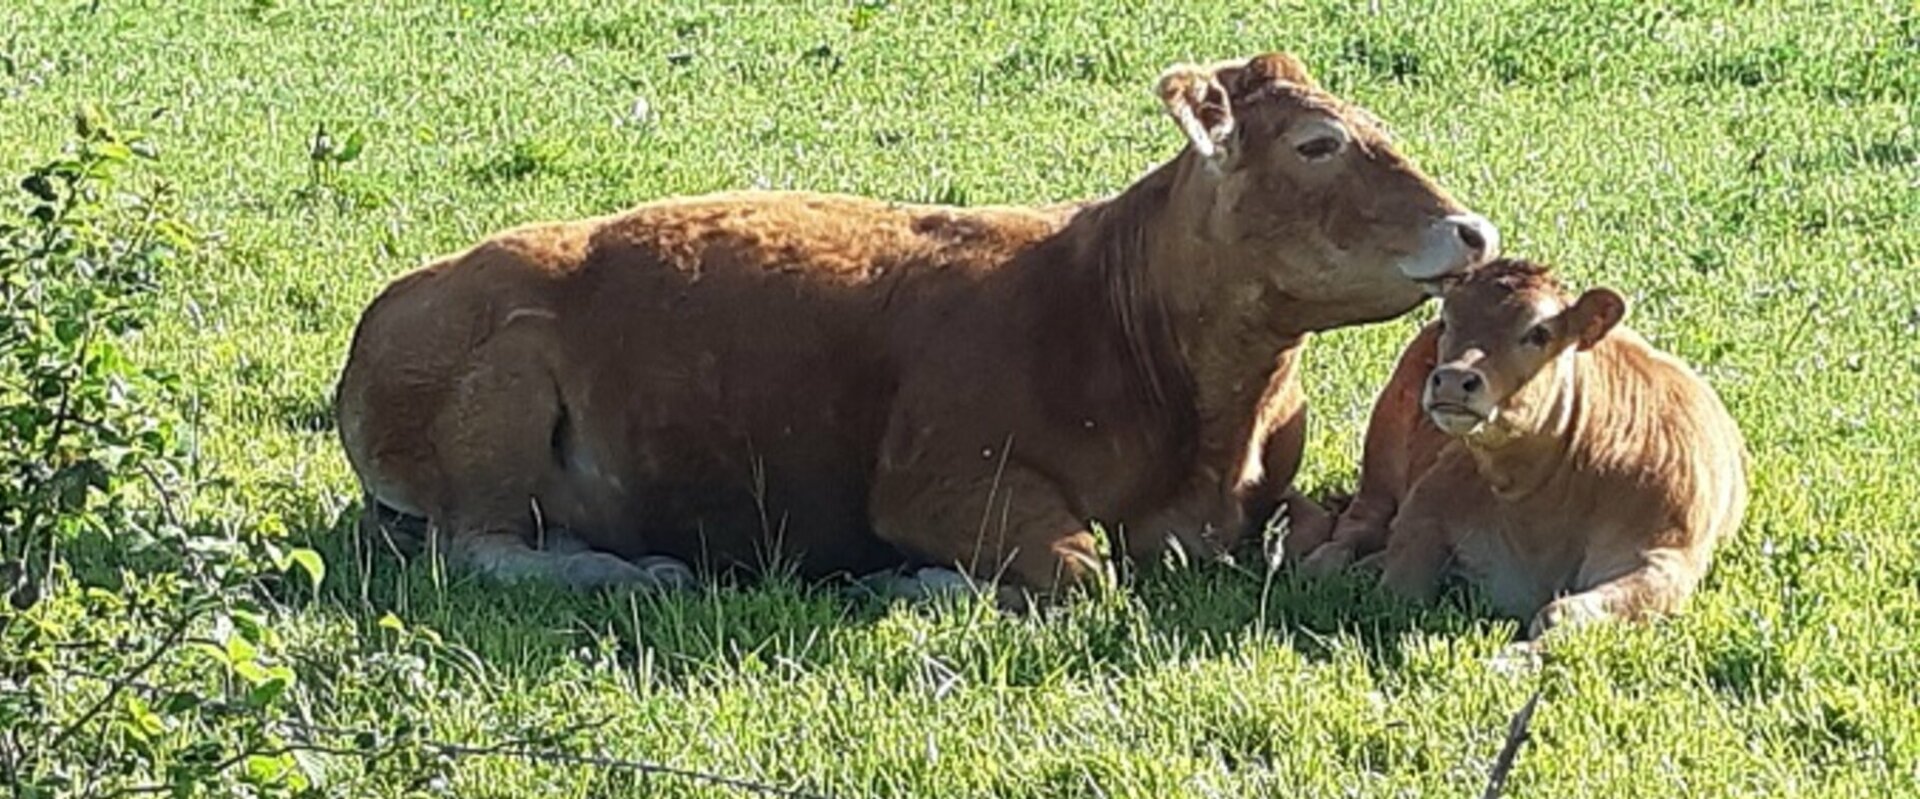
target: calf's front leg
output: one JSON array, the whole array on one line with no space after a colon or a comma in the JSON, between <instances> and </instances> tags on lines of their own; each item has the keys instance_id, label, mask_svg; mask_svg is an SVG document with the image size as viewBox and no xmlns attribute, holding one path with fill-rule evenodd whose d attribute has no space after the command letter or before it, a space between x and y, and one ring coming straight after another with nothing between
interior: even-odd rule
<instances>
[{"instance_id":1,"label":"calf's front leg","mask_svg":"<svg viewBox=\"0 0 1920 799\"><path fill-rule=\"evenodd\" d=\"M1431 603L1437 599L1451 551L1445 530L1436 520L1425 516L1403 515L1394 520L1382 560L1383 567L1379 582L1382 588L1397 596L1424 604Z\"/></svg>"},{"instance_id":2,"label":"calf's front leg","mask_svg":"<svg viewBox=\"0 0 1920 799\"><path fill-rule=\"evenodd\" d=\"M1301 573L1311 576L1325 576L1338 572L1353 563L1356 557L1380 551L1387 543L1396 505L1393 497L1376 492L1363 482L1360 491L1348 507L1333 524L1330 537L1310 552L1300 564Z\"/></svg>"},{"instance_id":3,"label":"calf's front leg","mask_svg":"<svg viewBox=\"0 0 1920 799\"><path fill-rule=\"evenodd\" d=\"M1541 609L1529 623L1529 638L1538 639L1551 629L1613 619L1635 620L1677 611L1696 588L1701 571L1684 551L1673 549L1659 549L1639 555L1624 565L1601 564L1602 569L1583 569L1582 582L1590 584L1590 588L1558 598ZM1617 573L1593 583L1584 572Z\"/></svg>"},{"instance_id":4,"label":"calf's front leg","mask_svg":"<svg viewBox=\"0 0 1920 799\"><path fill-rule=\"evenodd\" d=\"M1307 575L1326 575L1346 567L1356 558L1379 552L1387 543L1391 523L1402 502L1437 459L1449 440L1431 424L1421 406L1421 395L1429 375L1438 361L1438 326L1430 323L1407 345L1371 411L1364 441L1359 487L1352 502L1335 523L1329 540L1310 554L1301 566Z\"/></svg>"}]
</instances>

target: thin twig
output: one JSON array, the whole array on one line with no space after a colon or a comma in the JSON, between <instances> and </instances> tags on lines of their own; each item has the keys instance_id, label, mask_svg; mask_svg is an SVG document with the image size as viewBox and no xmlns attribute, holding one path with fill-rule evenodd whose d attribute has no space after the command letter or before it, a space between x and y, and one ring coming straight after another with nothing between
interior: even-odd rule
<instances>
[{"instance_id":1,"label":"thin twig","mask_svg":"<svg viewBox=\"0 0 1920 799\"><path fill-rule=\"evenodd\" d=\"M136 467L147 479L157 494L160 501L160 506L169 524L176 529L182 528L180 516L176 510L176 501L173 493L151 466L143 461L136 460Z\"/></svg>"},{"instance_id":2,"label":"thin twig","mask_svg":"<svg viewBox=\"0 0 1920 799\"><path fill-rule=\"evenodd\" d=\"M827 795L796 790L759 782L646 761L575 754L534 746L532 741L521 737L484 745L461 744L421 738L413 743L434 753L457 757L509 757L543 763L588 765L652 775L677 777L783 799L834 799ZM274 756L299 751L348 756L369 757L378 753L314 743L305 739L273 750L257 750L239 753L216 765L213 771L223 771L254 755ZM269 721L288 735L350 738L371 732L291 720ZM107 682L116 691L127 688L158 694L166 692L164 688L138 680L138 672L130 678L111 678L62 665L57 670L73 675ZM571 725L553 733L538 736L538 740L561 740L606 726L613 719L600 719ZM114 797L163 792L171 787L154 784L119 789L107 796ZM215 701L204 704L219 710L236 713L256 713L252 708Z\"/></svg>"},{"instance_id":3,"label":"thin twig","mask_svg":"<svg viewBox=\"0 0 1920 799\"><path fill-rule=\"evenodd\" d=\"M785 797L789 799L833 799L826 795L785 788L758 782L643 761L583 755L513 746L473 747L435 742L426 742L427 746L443 753L456 756L503 756L531 760L538 762L588 765L655 775L674 776L770 796Z\"/></svg>"},{"instance_id":4,"label":"thin twig","mask_svg":"<svg viewBox=\"0 0 1920 799\"><path fill-rule=\"evenodd\" d=\"M210 771L214 773L222 772L253 757L277 758L297 752L311 752L344 756L365 754L359 750L306 743L300 743L265 749L254 749L243 751L213 765ZM119 797L167 792L176 789L175 785L167 783L151 783L119 788L104 795L101 799L115 799Z\"/></svg>"},{"instance_id":5,"label":"thin twig","mask_svg":"<svg viewBox=\"0 0 1920 799\"><path fill-rule=\"evenodd\" d=\"M4 746L0 746L0 752L4 752L5 756L0 762L0 776L4 776L12 795L16 797L21 795L20 773L25 762L24 747L19 743L18 729L11 729L6 732Z\"/></svg>"},{"instance_id":6,"label":"thin twig","mask_svg":"<svg viewBox=\"0 0 1920 799\"><path fill-rule=\"evenodd\" d=\"M646 761L577 754L533 746L526 739L511 739L486 745L471 745L424 739L415 742L421 747L450 757L510 757L542 763L588 765L652 775L677 777L785 799L834 799L826 795L785 788L765 783ZM359 735L359 731L293 722L279 722L286 729L338 736ZM611 718L571 726L559 732L541 737L548 740L558 740L605 726ZM303 744L290 747L314 751L328 750ZM346 754L366 754L351 751Z\"/></svg>"},{"instance_id":7,"label":"thin twig","mask_svg":"<svg viewBox=\"0 0 1920 799\"><path fill-rule=\"evenodd\" d=\"M1490 774L1487 786L1481 799L1497 799L1513 766L1520 747L1529 737L1529 727L1538 703L1542 695L1542 689L1537 686L1532 695L1522 708L1511 719L1506 740L1496 759Z\"/></svg>"},{"instance_id":8,"label":"thin twig","mask_svg":"<svg viewBox=\"0 0 1920 799\"><path fill-rule=\"evenodd\" d=\"M112 681L106 694L94 703L72 723L55 736L47 747L48 751L56 751L75 734L90 723L133 681L137 681L158 664L160 660L175 649L193 622L197 620L199 613L191 613L178 620L160 644L148 656L129 672L126 681Z\"/></svg>"}]
</instances>

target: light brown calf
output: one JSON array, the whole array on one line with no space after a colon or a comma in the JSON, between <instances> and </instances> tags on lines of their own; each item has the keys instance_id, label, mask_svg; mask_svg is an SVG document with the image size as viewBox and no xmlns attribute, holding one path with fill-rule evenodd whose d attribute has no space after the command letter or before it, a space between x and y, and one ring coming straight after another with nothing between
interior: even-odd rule
<instances>
[{"instance_id":1,"label":"light brown calf","mask_svg":"<svg viewBox=\"0 0 1920 799\"><path fill-rule=\"evenodd\" d=\"M1635 618L1678 610L1707 571L1715 545L1740 526L1747 499L1746 452L1741 432L1714 392L1699 376L1622 325L1626 301L1610 289L1592 288L1573 302L1543 267L1519 260L1502 260L1470 272L1445 291L1441 319L1422 330L1407 348L1374 409L1366 440L1361 489L1328 541L1302 564L1307 572L1329 572L1384 544L1382 585L1401 595L1431 601L1448 571L1479 585L1499 613L1529 619L1529 637L1561 624L1611 617Z\"/></svg>"},{"instance_id":2,"label":"light brown calf","mask_svg":"<svg viewBox=\"0 0 1920 799\"><path fill-rule=\"evenodd\" d=\"M362 315L337 392L339 431L375 526L431 524L459 564L497 576L557 579L578 586L679 581L695 565L756 570L775 558L810 576L912 565L954 568L1040 590L1076 582L1096 563L1093 521L1126 531L1117 544L1151 559L1170 537L1205 556L1231 547L1252 517L1285 503L1312 542L1315 507L1291 489L1306 416L1295 367L1311 332L1396 317L1419 305L1435 280L1483 262L1497 250L1497 233L1397 153L1369 116L1319 88L1291 55L1169 69L1156 94L1185 137L1183 152L1112 198L1059 206L956 208L797 192L751 192L662 200L606 217L517 227L394 281Z\"/></svg>"}]
</instances>

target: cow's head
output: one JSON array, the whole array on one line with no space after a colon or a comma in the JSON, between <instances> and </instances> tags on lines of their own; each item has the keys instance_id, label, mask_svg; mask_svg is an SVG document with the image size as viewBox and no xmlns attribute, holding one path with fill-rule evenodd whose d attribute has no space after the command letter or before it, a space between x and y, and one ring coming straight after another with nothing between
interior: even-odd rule
<instances>
[{"instance_id":1,"label":"cow's head","mask_svg":"<svg viewBox=\"0 0 1920 799\"><path fill-rule=\"evenodd\" d=\"M1305 327L1322 328L1379 320L1403 314L1436 290L1434 281L1487 261L1497 254L1500 239L1495 225L1469 211L1396 151L1371 115L1319 88L1299 61L1289 54L1276 53L1204 66L1182 65L1169 69L1158 81L1158 96L1190 141L1180 202L1200 206L1189 223L1217 270L1232 270L1248 280L1262 281L1306 310Z\"/></svg>"},{"instance_id":2,"label":"cow's head","mask_svg":"<svg viewBox=\"0 0 1920 799\"><path fill-rule=\"evenodd\" d=\"M1600 342L1625 317L1626 301L1608 288L1592 288L1573 301L1542 265L1515 259L1503 259L1476 269L1449 285L1443 296L1438 361L1424 388L1422 405L1434 425L1450 435L1472 437L1492 432L1503 434L1535 430L1551 411L1559 381L1572 367L1571 356Z\"/></svg>"}]
</instances>

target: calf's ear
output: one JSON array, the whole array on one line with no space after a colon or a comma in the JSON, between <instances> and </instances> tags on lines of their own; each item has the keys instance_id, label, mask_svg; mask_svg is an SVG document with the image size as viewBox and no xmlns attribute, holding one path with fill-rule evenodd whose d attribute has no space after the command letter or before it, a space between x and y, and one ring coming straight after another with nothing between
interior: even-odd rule
<instances>
[{"instance_id":1,"label":"calf's ear","mask_svg":"<svg viewBox=\"0 0 1920 799\"><path fill-rule=\"evenodd\" d=\"M1582 294L1574 304L1563 313L1569 333L1577 336L1577 346L1582 350L1591 349L1624 319L1627 308L1626 300L1615 291L1605 288L1593 288Z\"/></svg>"}]
</instances>

